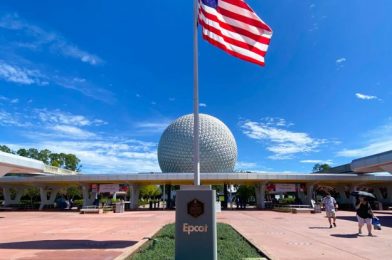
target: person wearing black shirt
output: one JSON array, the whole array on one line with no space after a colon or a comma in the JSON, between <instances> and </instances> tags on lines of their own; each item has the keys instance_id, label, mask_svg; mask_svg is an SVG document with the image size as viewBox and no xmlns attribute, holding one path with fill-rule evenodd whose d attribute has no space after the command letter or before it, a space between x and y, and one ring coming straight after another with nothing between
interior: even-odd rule
<instances>
[{"instance_id":1,"label":"person wearing black shirt","mask_svg":"<svg viewBox=\"0 0 392 260\"><path fill-rule=\"evenodd\" d=\"M362 234L362 228L365 223L366 223L368 232L368 236L372 236L372 221L373 213L371 207L369 203L365 197L359 197L359 201L356 205L356 209L359 229L358 234Z\"/></svg>"}]
</instances>

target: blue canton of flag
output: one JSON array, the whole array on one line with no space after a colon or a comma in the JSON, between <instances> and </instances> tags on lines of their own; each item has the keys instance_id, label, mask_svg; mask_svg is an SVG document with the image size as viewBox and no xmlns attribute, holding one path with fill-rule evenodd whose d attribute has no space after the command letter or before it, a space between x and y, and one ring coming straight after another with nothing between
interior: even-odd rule
<instances>
[{"instance_id":1,"label":"blue canton of flag","mask_svg":"<svg viewBox=\"0 0 392 260\"><path fill-rule=\"evenodd\" d=\"M218 0L202 0L203 4L213 8L216 8L218 5Z\"/></svg>"}]
</instances>

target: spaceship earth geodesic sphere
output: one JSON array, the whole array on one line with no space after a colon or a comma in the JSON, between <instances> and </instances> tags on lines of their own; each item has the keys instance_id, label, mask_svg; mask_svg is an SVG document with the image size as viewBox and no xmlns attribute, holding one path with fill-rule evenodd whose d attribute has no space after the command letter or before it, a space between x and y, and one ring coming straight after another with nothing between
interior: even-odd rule
<instances>
[{"instance_id":1,"label":"spaceship earth geodesic sphere","mask_svg":"<svg viewBox=\"0 0 392 260\"><path fill-rule=\"evenodd\" d=\"M228 127L218 119L209 115L204 114L200 114L200 172L233 172L237 158L237 146L234 137ZM177 119L167 127L161 137L158 147L158 161L162 172L167 173L175 172L180 173L188 173L193 172L193 114L188 114Z\"/></svg>"}]
</instances>

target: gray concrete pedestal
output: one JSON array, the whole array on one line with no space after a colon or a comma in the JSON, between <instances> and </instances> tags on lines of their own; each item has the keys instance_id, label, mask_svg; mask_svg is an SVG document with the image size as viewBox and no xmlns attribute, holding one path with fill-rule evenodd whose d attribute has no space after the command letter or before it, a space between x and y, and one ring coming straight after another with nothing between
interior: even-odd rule
<instances>
[{"instance_id":1,"label":"gray concrete pedestal","mask_svg":"<svg viewBox=\"0 0 392 260\"><path fill-rule=\"evenodd\" d=\"M215 190L207 189L203 189L203 187L196 186L187 190L179 190L176 194L176 229L175 252L175 260L196 260L200 259L207 260L217 260L217 243L215 205L216 195Z\"/></svg>"}]
</instances>

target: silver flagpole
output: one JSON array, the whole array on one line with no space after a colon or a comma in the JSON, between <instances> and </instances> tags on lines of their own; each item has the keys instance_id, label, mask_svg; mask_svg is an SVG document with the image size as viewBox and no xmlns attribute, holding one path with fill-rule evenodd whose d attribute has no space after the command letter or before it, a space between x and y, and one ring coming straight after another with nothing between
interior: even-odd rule
<instances>
[{"instance_id":1,"label":"silver flagpole","mask_svg":"<svg viewBox=\"0 0 392 260\"><path fill-rule=\"evenodd\" d=\"M194 0L194 22L193 24L194 28L193 43L194 58L193 56L194 62L194 101L194 139L193 146L194 152L193 156L194 166L194 185L199 186L200 184L200 162L199 139L200 130L199 123L200 125L199 118L199 104L198 81L198 32L197 28L198 20L198 0Z\"/></svg>"}]
</instances>

